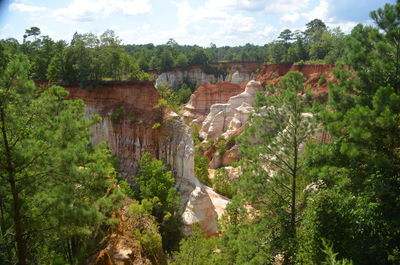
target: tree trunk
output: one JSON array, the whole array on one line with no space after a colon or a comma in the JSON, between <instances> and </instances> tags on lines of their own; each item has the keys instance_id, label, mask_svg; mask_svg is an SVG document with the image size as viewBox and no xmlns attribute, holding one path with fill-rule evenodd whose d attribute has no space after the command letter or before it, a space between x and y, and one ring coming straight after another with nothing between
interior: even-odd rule
<instances>
[{"instance_id":1,"label":"tree trunk","mask_svg":"<svg viewBox=\"0 0 400 265\"><path fill-rule=\"evenodd\" d=\"M11 154L11 149L9 145L5 125L5 117L4 110L2 107L0 110L1 128L4 146L6 159L6 163L8 176L8 182L9 182L12 195L12 203L13 219L15 227L15 240L17 247L18 265L26 265L26 246L25 241L23 237L23 226L21 222L20 208L21 209L19 194L16 186L15 179L15 173L12 161Z\"/></svg>"}]
</instances>

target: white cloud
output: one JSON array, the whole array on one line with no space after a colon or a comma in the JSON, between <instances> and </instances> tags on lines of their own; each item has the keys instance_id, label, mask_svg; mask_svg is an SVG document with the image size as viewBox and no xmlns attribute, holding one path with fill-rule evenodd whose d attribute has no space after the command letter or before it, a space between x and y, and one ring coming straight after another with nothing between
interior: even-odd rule
<instances>
[{"instance_id":1,"label":"white cloud","mask_svg":"<svg viewBox=\"0 0 400 265\"><path fill-rule=\"evenodd\" d=\"M269 13L286 14L290 14L308 7L310 0L305 0L301 1L295 0L275 0L270 4L269 4L264 8L265 12Z\"/></svg>"},{"instance_id":2,"label":"white cloud","mask_svg":"<svg viewBox=\"0 0 400 265\"><path fill-rule=\"evenodd\" d=\"M276 28L270 25L266 25L263 29L257 32L257 35L264 37L268 37L272 35L270 34L276 32Z\"/></svg>"},{"instance_id":3,"label":"white cloud","mask_svg":"<svg viewBox=\"0 0 400 265\"><path fill-rule=\"evenodd\" d=\"M34 12L43 11L47 9L48 8L43 7L27 5L23 3L18 3L14 2L9 5L9 9L12 11L23 12Z\"/></svg>"},{"instance_id":4,"label":"white cloud","mask_svg":"<svg viewBox=\"0 0 400 265\"><path fill-rule=\"evenodd\" d=\"M325 22L330 22L334 19L330 17L329 16L329 4L327 0L320 0L319 5L315 7L315 8L308 12L303 13L303 15L306 19L311 20L316 19L320 19Z\"/></svg>"},{"instance_id":5,"label":"white cloud","mask_svg":"<svg viewBox=\"0 0 400 265\"><path fill-rule=\"evenodd\" d=\"M259 0L219 0L217 1L213 0L209 0L205 3L205 7L210 10L240 10L251 11L262 10L264 6L265 8L266 2L267 1Z\"/></svg>"},{"instance_id":6,"label":"white cloud","mask_svg":"<svg viewBox=\"0 0 400 265\"><path fill-rule=\"evenodd\" d=\"M54 12L54 16L63 21L68 22L91 21L102 18L108 17L111 13L115 12L119 12L126 15L133 15L144 14L150 12L152 7L148 0L89 0L73 0L69 6L65 8L56 9Z\"/></svg>"},{"instance_id":7,"label":"white cloud","mask_svg":"<svg viewBox=\"0 0 400 265\"><path fill-rule=\"evenodd\" d=\"M219 21L220 27L219 31L223 33L228 34L236 32L250 32L255 30L255 20L254 18L245 16L239 13L234 15L225 17L220 23Z\"/></svg>"},{"instance_id":8,"label":"white cloud","mask_svg":"<svg viewBox=\"0 0 400 265\"><path fill-rule=\"evenodd\" d=\"M256 21L252 16L247 16L240 12L236 12L234 9L241 5L245 5L248 1L243 0L241 1L229 1L223 0L212 5L210 0L204 6L200 6L195 8L190 5L188 1L184 1L176 4L177 8L177 13L180 31L189 32L192 30L197 30L199 25L206 25L213 24L207 28L212 30L208 37L211 40L222 38L226 38L231 35L236 35L251 32L256 30Z\"/></svg>"},{"instance_id":9,"label":"white cloud","mask_svg":"<svg viewBox=\"0 0 400 265\"><path fill-rule=\"evenodd\" d=\"M148 13L150 12L152 7L148 0L123 0L117 1L113 0L115 1L110 1L115 4L115 9L120 11L124 14L129 15L135 15Z\"/></svg>"},{"instance_id":10,"label":"white cloud","mask_svg":"<svg viewBox=\"0 0 400 265\"><path fill-rule=\"evenodd\" d=\"M293 13L289 14L286 14L282 16L281 21L284 22L288 23L292 23L292 24L297 22L301 17L302 16L298 13Z\"/></svg>"},{"instance_id":11,"label":"white cloud","mask_svg":"<svg viewBox=\"0 0 400 265\"><path fill-rule=\"evenodd\" d=\"M346 33L350 33L353 28L358 24L357 22L349 21L345 22L331 23L327 23L327 25L331 28L341 27L340 28L341 30Z\"/></svg>"}]
</instances>

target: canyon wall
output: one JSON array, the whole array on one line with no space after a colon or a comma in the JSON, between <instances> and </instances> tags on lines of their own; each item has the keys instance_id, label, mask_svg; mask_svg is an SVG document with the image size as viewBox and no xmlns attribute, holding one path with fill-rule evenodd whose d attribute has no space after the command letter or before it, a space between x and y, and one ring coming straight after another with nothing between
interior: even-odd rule
<instances>
[{"instance_id":1,"label":"canyon wall","mask_svg":"<svg viewBox=\"0 0 400 265\"><path fill-rule=\"evenodd\" d=\"M228 82L222 82L214 85L207 83L200 86L192 95L189 101L184 107L184 117L188 118L187 120L201 125L202 136L204 139L213 138L227 132L231 134L246 122L248 117L248 113L251 109L253 94L244 93L246 85L244 83L240 84L235 84ZM272 64L264 66L255 79L261 84L258 91L262 91L262 87L279 82L288 71L298 71L302 73L307 80L304 84L304 89L311 90L316 100L322 101L326 101L328 92L328 81L335 82L332 71L334 67L333 65L302 65L280 64ZM235 106L231 107L233 101ZM242 103L247 104L242 106Z\"/></svg>"},{"instance_id":2,"label":"canyon wall","mask_svg":"<svg viewBox=\"0 0 400 265\"><path fill-rule=\"evenodd\" d=\"M99 114L102 118L101 122L93 126L92 131L93 135L92 140L95 144L102 141L106 141L112 151L118 158L120 167L126 174L137 174L137 162L143 153L148 152L152 153L154 156L159 157L159 148L161 139L158 131L152 128L154 124L162 122L162 110L152 108L158 103L160 96L154 87L152 82L113 82L91 90L90 91L76 87L65 87L70 93L70 99L82 99L86 105L86 111L88 115Z\"/></svg>"},{"instance_id":3,"label":"canyon wall","mask_svg":"<svg viewBox=\"0 0 400 265\"><path fill-rule=\"evenodd\" d=\"M70 93L69 99L81 99L87 104L87 115L98 114L102 117L102 121L94 126L92 141L96 143L102 141L107 141L113 153L118 157L121 169L130 176L136 174L138 167L137 162L144 152L150 152L156 157L167 162L173 171L176 178L176 187L181 194L182 204L180 211L184 225L184 232L190 233L192 224L200 222L204 232L210 235L217 233L216 219L218 215L211 199L205 187L195 178L194 165L194 149L192 139L187 127L175 113L153 108L160 98L152 82L114 82L89 91L76 87L65 87Z\"/></svg>"},{"instance_id":4,"label":"canyon wall","mask_svg":"<svg viewBox=\"0 0 400 265\"><path fill-rule=\"evenodd\" d=\"M315 99L321 102L325 102L327 100L328 92L328 81L335 82L334 76L332 72L335 66L327 64L314 64L302 65L280 64L271 64L265 66L255 79L261 82L263 86L265 86L272 83L275 84L286 75L287 72L292 71L298 71L302 73L307 80L304 84L304 89L310 90L313 94Z\"/></svg>"},{"instance_id":5,"label":"canyon wall","mask_svg":"<svg viewBox=\"0 0 400 265\"><path fill-rule=\"evenodd\" d=\"M228 150L221 156L216 152L215 141L222 135L226 140L240 135L246 124L253 109L253 100L256 92L261 91L270 84L275 84L281 80L285 74L291 71L298 71L302 73L306 79L304 86L304 90L310 90L317 101L326 102L328 94L328 82L336 82L332 72L334 65L302 65L280 64L271 64L265 66L254 80L247 83L246 88L227 82L214 85L206 84L200 87L194 92L186 106L184 106L186 121L190 124L198 124L200 128L200 137L206 142L211 139L214 144L205 152L210 162L210 168L213 169L229 165L241 158L236 144ZM329 141L329 137L324 131L318 131L313 138L318 141Z\"/></svg>"},{"instance_id":6,"label":"canyon wall","mask_svg":"<svg viewBox=\"0 0 400 265\"><path fill-rule=\"evenodd\" d=\"M196 119L200 117L203 117L209 113L212 105L217 104L226 103L229 99L231 97L240 93L244 91L245 87L245 83L236 84L229 82L219 82L215 84L205 83L199 86L196 90L191 96L189 101L184 107L184 111L183 116L186 118Z\"/></svg>"},{"instance_id":7,"label":"canyon wall","mask_svg":"<svg viewBox=\"0 0 400 265\"><path fill-rule=\"evenodd\" d=\"M263 67L263 63L255 62L244 62L240 63L219 63L211 64L207 69L200 65L191 66L183 68L176 68L158 75L156 79L156 88L163 84L173 89L177 89L185 82L189 82L197 85L201 85L205 83L213 83L227 81L234 83L240 83L247 82L252 79L257 75L256 72ZM213 67L219 67L227 70L224 74L212 70Z\"/></svg>"}]
</instances>

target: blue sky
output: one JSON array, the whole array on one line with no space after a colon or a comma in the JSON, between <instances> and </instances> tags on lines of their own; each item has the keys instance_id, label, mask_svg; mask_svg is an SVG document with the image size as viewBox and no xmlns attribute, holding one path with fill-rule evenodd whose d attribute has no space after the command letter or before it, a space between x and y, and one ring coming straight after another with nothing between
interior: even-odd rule
<instances>
[{"instance_id":1,"label":"blue sky","mask_svg":"<svg viewBox=\"0 0 400 265\"><path fill-rule=\"evenodd\" d=\"M232 46L250 43L262 45L276 38L284 28L303 30L307 22L315 18L321 19L331 28L340 26L343 31L348 32L358 23L372 23L369 17L369 12L383 6L387 2L394 4L394 0L255 0L79 0L0 0L0 38L13 37L21 41L24 30L33 26L39 27L44 35L48 35L55 40L62 39L69 41L75 31L82 33L91 32L99 35L107 29L113 29L125 44L133 43L137 44L150 43L160 44L167 42L169 38L173 38L180 44L197 44L205 47L214 42L217 46L227 45Z\"/></svg>"}]
</instances>

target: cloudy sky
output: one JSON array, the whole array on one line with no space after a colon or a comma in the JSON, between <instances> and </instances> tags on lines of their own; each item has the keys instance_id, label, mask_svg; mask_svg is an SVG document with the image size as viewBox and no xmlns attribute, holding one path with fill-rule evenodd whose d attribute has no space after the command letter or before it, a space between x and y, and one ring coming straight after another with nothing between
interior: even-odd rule
<instances>
[{"instance_id":1,"label":"cloudy sky","mask_svg":"<svg viewBox=\"0 0 400 265\"><path fill-rule=\"evenodd\" d=\"M343 31L348 32L358 23L372 23L369 18L369 12L383 6L387 1L394 4L395 0L244 0L70 0L0 0L0 38L14 37L21 41L24 30L33 26L39 27L44 35L48 35L55 40L62 39L69 41L75 31L82 33L91 32L99 35L107 29L113 29L125 44L132 43L138 44L149 43L161 44L167 42L169 38L173 38L180 44L196 44L207 47L212 42L218 46L227 45L233 46L249 43L262 45L276 38L283 29L304 29L306 23L315 18L321 19L331 27L340 26Z\"/></svg>"}]
</instances>

